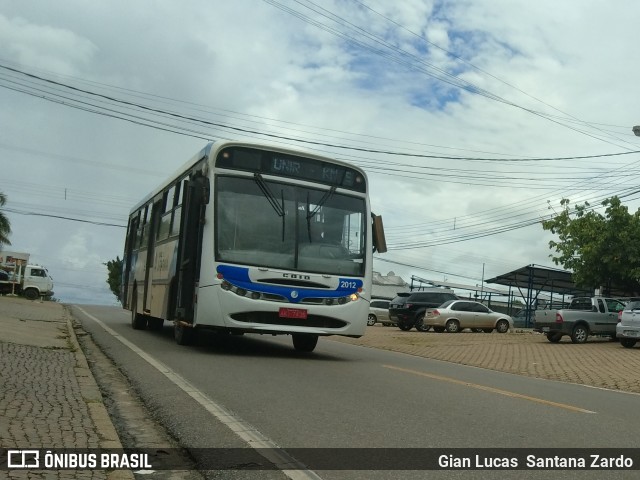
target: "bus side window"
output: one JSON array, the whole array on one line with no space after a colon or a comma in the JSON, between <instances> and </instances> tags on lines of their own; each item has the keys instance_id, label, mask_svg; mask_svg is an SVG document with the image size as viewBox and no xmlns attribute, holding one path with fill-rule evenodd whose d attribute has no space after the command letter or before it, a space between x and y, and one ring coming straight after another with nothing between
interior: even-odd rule
<instances>
[{"instance_id":1,"label":"bus side window","mask_svg":"<svg viewBox=\"0 0 640 480\"><path fill-rule=\"evenodd\" d=\"M133 247L134 250L139 250L142 245L142 229L144 226L144 222L142 219L142 212L138 212L138 220L136 223L136 238L135 243Z\"/></svg>"},{"instance_id":2,"label":"bus side window","mask_svg":"<svg viewBox=\"0 0 640 480\"><path fill-rule=\"evenodd\" d=\"M163 206L160 219L160 224L158 230L157 240L163 240L169 237L171 233L171 222L174 204L175 188L177 187L172 186L169 190L165 192L163 200Z\"/></svg>"},{"instance_id":3,"label":"bus side window","mask_svg":"<svg viewBox=\"0 0 640 480\"><path fill-rule=\"evenodd\" d=\"M139 226L140 212L138 211L131 216L129 226L125 247L126 252L137 251L139 246Z\"/></svg>"},{"instance_id":4,"label":"bus side window","mask_svg":"<svg viewBox=\"0 0 640 480\"><path fill-rule=\"evenodd\" d=\"M141 242L140 247L145 249L148 245L149 231L150 226L149 223L151 213L149 205L146 205L144 211L142 225L141 224L142 229Z\"/></svg>"},{"instance_id":5,"label":"bus side window","mask_svg":"<svg viewBox=\"0 0 640 480\"><path fill-rule=\"evenodd\" d=\"M176 189L174 197L174 204L172 214L172 220L170 232L170 236L174 236L179 234L180 230L181 218L182 214L183 192L184 188L184 182L177 182Z\"/></svg>"}]
</instances>

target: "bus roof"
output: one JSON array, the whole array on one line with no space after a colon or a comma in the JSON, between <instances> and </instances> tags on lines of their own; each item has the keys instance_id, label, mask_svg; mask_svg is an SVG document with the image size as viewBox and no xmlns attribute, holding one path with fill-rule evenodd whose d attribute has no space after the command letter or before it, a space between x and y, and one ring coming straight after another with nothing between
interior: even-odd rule
<instances>
[{"instance_id":1,"label":"bus roof","mask_svg":"<svg viewBox=\"0 0 640 480\"><path fill-rule=\"evenodd\" d=\"M129 213L131 214L147 203L150 200L155 197L158 193L162 191L172 182L178 177L190 169L202 159L208 156L215 142L210 142L197 153L194 155L170 176L159 186L149 193L132 208Z\"/></svg>"},{"instance_id":2,"label":"bus roof","mask_svg":"<svg viewBox=\"0 0 640 480\"><path fill-rule=\"evenodd\" d=\"M161 192L176 179L186 173L192 168L201 160L208 157L213 149L219 149L225 146L244 146L257 148L313 158L324 161L330 161L337 164L352 168L359 171L368 184L368 180L366 174L362 169L346 162L329 157L324 156L300 149L284 148L268 142L263 142L236 140L228 140L217 140L209 143L187 161L170 176L159 186L149 193L132 208L129 213L130 215L148 202Z\"/></svg>"}]
</instances>

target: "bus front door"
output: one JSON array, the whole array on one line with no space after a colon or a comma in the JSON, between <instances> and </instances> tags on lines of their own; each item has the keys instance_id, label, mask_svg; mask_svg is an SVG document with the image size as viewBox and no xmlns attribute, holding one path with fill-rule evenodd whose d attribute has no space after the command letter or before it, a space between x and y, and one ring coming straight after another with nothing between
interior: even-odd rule
<instances>
[{"instance_id":1,"label":"bus front door","mask_svg":"<svg viewBox=\"0 0 640 480\"><path fill-rule=\"evenodd\" d=\"M178 255L178 280L176 314L177 319L192 323L194 319L196 286L199 279L202 247L202 239L204 223L204 211L208 198L208 177L198 176L185 182L185 192L183 208L183 214Z\"/></svg>"}]
</instances>

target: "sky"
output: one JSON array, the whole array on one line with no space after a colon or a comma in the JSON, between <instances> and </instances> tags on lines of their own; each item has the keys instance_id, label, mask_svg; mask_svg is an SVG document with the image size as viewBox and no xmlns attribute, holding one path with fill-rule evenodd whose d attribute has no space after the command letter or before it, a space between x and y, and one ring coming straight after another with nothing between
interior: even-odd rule
<instances>
[{"instance_id":1,"label":"sky","mask_svg":"<svg viewBox=\"0 0 640 480\"><path fill-rule=\"evenodd\" d=\"M374 258L374 271L471 285L530 264L554 267L548 243L555 238L539 222L560 211L561 198L598 207L603 199L618 194L632 212L639 207L640 141L631 131L640 121L637 50L640 4L634 1L558 0L464 0L438 1L328 0L314 3L304 0L171 1L69 0L0 1L0 191L8 197L4 210L12 226L10 251L30 252L32 261L46 266L55 280L55 297L65 303L118 304L107 286L105 262L122 256L128 212L138 201L210 141L223 138L260 140L334 157L362 167L369 177L372 210L383 217L389 251Z\"/></svg>"}]
</instances>

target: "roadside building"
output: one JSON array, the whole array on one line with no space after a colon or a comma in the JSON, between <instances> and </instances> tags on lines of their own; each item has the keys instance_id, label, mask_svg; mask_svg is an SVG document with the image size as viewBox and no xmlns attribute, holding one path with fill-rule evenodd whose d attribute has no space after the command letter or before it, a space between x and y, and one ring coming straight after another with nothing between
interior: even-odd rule
<instances>
[{"instance_id":1,"label":"roadside building","mask_svg":"<svg viewBox=\"0 0 640 480\"><path fill-rule=\"evenodd\" d=\"M387 274L386 276L374 271L373 273L372 292L372 298L391 300L395 298L399 292L409 292L410 290L409 284L403 279L392 271Z\"/></svg>"}]
</instances>

